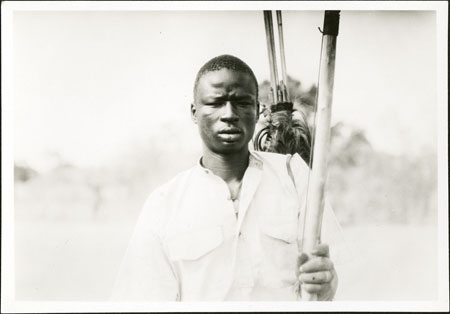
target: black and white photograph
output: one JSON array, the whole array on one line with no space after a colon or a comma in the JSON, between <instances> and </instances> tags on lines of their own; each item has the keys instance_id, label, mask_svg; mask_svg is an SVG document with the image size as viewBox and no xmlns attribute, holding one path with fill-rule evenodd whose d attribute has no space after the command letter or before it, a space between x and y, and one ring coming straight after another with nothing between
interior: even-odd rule
<instances>
[{"instance_id":1,"label":"black and white photograph","mask_svg":"<svg viewBox=\"0 0 450 314\"><path fill-rule=\"evenodd\" d=\"M179 1L2 1L2 221L1 312L14 312L309 311L449 311L448 178L448 3L444 1Z\"/></svg>"}]
</instances>

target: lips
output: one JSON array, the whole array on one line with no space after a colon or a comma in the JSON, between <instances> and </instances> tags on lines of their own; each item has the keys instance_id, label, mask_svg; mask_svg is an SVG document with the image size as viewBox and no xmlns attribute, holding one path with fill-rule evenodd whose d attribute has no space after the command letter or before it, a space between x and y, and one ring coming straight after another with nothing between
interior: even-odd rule
<instances>
[{"instance_id":1,"label":"lips","mask_svg":"<svg viewBox=\"0 0 450 314\"><path fill-rule=\"evenodd\" d=\"M222 134L239 134L243 132L238 128L231 127L233 128L226 128L222 129L217 133Z\"/></svg>"},{"instance_id":2,"label":"lips","mask_svg":"<svg viewBox=\"0 0 450 314\"><path fill-rule=\"evenodd\" d=\"M232 127L228 128L225 128L220 130L218 133L219 138L225 142L232 143L239 141L242 137L243 132L238 128Z\"/></svg>"}]
</instances>

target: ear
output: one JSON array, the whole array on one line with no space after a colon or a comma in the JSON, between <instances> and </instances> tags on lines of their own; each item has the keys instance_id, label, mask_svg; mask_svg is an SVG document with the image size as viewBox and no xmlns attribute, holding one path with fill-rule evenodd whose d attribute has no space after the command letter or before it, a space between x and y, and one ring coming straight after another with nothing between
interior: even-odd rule
<instances>
[{"instance_id":1,"label":"ear","mask_svg":"<svg viewBox=\"0 0 450 314\"><path fill-rule=\"evenodd\" d=\"M260 120L259 119L260 113L260 103L258 100L256 103L256 121Z\"/></svg>"},{"instance_id":2,"label":"ear","mask_svg":"<svg viewBox=\"0 0 450 314\"><path fill-rule=\"evenodd\" d=\"M196 109L196 107L194 103L191 103L190 109L191 115L191 120L196 124L197 124Z\"/></svg>"}]
</instances>

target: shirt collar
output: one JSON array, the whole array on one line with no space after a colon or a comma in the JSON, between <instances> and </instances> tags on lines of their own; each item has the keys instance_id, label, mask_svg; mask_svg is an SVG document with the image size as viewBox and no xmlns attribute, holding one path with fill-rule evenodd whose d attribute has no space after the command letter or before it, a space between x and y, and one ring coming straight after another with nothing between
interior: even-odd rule
<instances>
[{"instance_id":1,"label":"shirt collar","mask_svg":"<svg viewBox=\"0 0 450 314\"><path fill-rule=\"evenodd\" d=\"M261 158L256 151L249 150L249 163L248 167L255 168L261 171L263 167L263 163ZM197 162L196 168L207 174L211 174L213 172L212 171L204 167L201 162L202 158L203 157L200 157Z\"/></svg>"}]
</instances>

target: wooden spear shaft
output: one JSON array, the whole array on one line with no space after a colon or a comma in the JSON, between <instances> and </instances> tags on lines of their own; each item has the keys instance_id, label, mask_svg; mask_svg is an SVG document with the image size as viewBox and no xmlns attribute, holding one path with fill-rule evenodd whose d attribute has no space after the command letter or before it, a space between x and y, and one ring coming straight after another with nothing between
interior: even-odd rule
<instances>
[{"instance_id":1,"label":"wooden spear shaft","mask_svg":"<svg viewBox=\"0 0 450 314\"><path fill-rule=\"evenodd\" d=\"M270 69L271 83L272 104L276 104L278 101L278 79L275 47L274 38L273 28L272 11L264 11L264 18L266 34L269 62Z\"/></svg>"},{"instance_id":2,"label":"wooden spear shaft","mask_svg":"<svg viewBox=\"0 0 450 314\"><path fill-rule=\"evenodd\" d=\"M339 19L339 11L325 11L321 58L320 65L318 90L317 107L315 117L315 128L313 142L313 150L312 154L313 158L312 168L309 177L303 235L302 251L309 255L320 242L321 227L324 205L324 194L327 175L327 159L330 135L331 109L332 105L335 65L336 41L338 33ZM301 296L303 301L312 301L317 300L317 295L308 293L302 288Z\"/></svg>"},{"instance_id":3,"label":"wooden spear shaft","mask_svg":"<svg viewBox=\"0 0 450 314\"><path fill-rule=\"evenodd\" d=\"M276 12L278 28L279 40L280 57L282 76L282 83L280 87L282 90L283 97L282 101L290 101L289 93L287 84L288 84L287 80L286 63L285 55L284 42L283 30L282 21L282 15L281 11L277 10Z\"/></svg>"}]
</instances>

